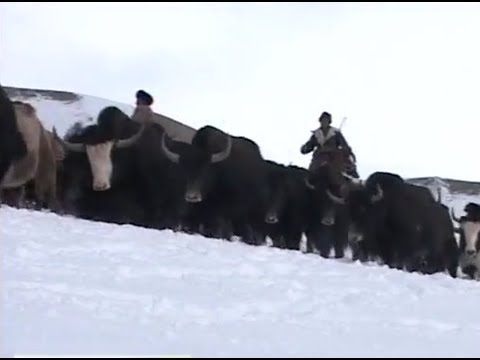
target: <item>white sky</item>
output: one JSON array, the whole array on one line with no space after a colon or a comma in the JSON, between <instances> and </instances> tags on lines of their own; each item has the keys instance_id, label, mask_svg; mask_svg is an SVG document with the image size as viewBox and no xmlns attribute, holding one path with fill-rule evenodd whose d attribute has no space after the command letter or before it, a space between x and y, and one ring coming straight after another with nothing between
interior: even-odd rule
<instances>
[{"instance_id":1,"label":"white sky","mask_svg":"<svg viewBox=\"0 0 480 360\"><path fill-rule=\"evenodd\" d=\"M299 149L318 125L318 116L325 110L331 112L336 126L347 116L343 132L356 153L361 176L365 177L375 171L393 171L405 177L434 175L467 180L480 180L480 161L476 144L480 128L480 4L458 3L362 3L203 3L199 4L137 3L124 4L80 3L60 4L0 3L0 83L9 86L72 91L133 104L135 91L141 88L151 92L155 99L154 110L197 128L207 124L216 126L234 135L247 136L259 144L265 157L281 162L308 166L311 155L301 155Z\"/></svg>"}]
</instances>

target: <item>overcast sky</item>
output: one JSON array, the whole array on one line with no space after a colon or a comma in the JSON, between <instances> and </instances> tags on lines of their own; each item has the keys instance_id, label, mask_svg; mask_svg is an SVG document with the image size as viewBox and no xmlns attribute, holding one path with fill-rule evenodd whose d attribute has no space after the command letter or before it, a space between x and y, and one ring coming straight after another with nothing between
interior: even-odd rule
<instances>
[{"instance_id":1,"label":"overcast sky","mask_svg":"<svg viewBox=\"0 0 480 360\"><path fill-rule=\"evenodd\" d=\"M348 118L342 130L356 153L361 176L365 177L375 171L393 171L405 177L433 175L475 181L480 180L480 160L477 142L480 128L480 4L398 3L218 3L185 4L151 3L118 4L84 3L58 4L0 3L0 83L9 86L73 91L134 105L134 93L141 88L151 92L155 99L154 110L197 128L207 124L216 126L234 135L248 136L259 144L265 157L281 162L308 166L311 155L301 155L299 149L318 125L318 118L322 111L331 111L336 126L344 116Z\"/></svg>"}]
</instances>

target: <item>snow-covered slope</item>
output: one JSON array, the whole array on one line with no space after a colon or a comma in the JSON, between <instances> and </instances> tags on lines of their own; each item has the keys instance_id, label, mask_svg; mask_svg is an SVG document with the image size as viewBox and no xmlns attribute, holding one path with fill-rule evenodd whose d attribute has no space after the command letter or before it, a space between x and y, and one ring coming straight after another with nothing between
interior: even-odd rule
<instances>
[{"instance_id":1,"label":"snow-covered slope","mask_svg":"<svg viewBox=\"0 0 480 360\"><path fill-rule=\"evenodd\" d=\"M408 181L414 184L424 186L430 189L435 199L438 199L439 191L441 195L441 201L442 203L455 211L456 217L464 214L463 209L467 203L472 202L480 204L480 183L469 182L449 179L444 179L436 177L431 177L429 178L408 179Z\"/></svg>"},{"instance_id":2,"label":"snow-covered slope","mask_svg":"<svg viewBox=\"0 0 480 360\"><path fill-rule=\"evenodd\" d=\"M16 100L28 102L37 109L38 116L46 128L50 131L55 125L58 135L63 136L70 126L77 122L84 124L95 123L98 115L101 110L108 106L115 106L130 116L135 108L131 105L125 104L93 96L61 91L34 89L27 89L11 87L6 87L5 89L12 100ZM183 141L190 141L194 133L194 129L187 125L175 120L161 114L156 114L156 121L163 125L170 136Z\"/></svg>"},{"instance_id":3,"label":"snow-covered slope","mask_svg":"<svg viewBox=\"0 0 480 360\"><path fill-rule=\"evenodd\" d=\"M126 355L257 356L351 356L423 356L480 356L477 340L480 336L480 283L452 278L442 274L427 276L402 272L375 265L364 265L290 251L220 241L170 232L92 222L44 213L1 207L0 212L0 296L0 354ZM131 106L89 96L10 88L12 99L28 101L34 105L47 128L55 126L62 135L73 123L95 121L98 112L105 106L114 105L129 114L134 110ZM461 215L466 202L480 202L476 184L459 185L451 180L429 178L410 180L429 187L436 196L438 187L442 190L442 201Z\"/></svg>"},{"instance_id":4,"label":"snow-covered slope","mask_svg":"<svg viewBox=\"0 0 480 360\"><path fill-rule=\"evenodd\" d=\"M0 229L2 270L1 355L26 354L174 355L209 356L306 356L310 357L337 356L424 356L480 356L478 341L480 337L480 286L478 282L454 279L442 274L428 276L322 258L297 252L218 241L164 231L98 223L3 207L0 211L2 222Z\"/></svg>"},{"instance_id":5,"label":"snow-covered slope","mask_svg":"<svg viewBox=\"0 0 480 360\"><path fill-rule=\"evenodd\" d=\"M7 88L7 91L12 100L26 101L36 108L38 114L40 119L46 128L50 130L55 126L59 135L63 135L70 126L77 122L86 124L95 122L98 114L105 106L116 106L128 115L132 115L134 108L133 106L91 96L80 95L71 93L24 89Z\"/></svg>"}]
</instances>

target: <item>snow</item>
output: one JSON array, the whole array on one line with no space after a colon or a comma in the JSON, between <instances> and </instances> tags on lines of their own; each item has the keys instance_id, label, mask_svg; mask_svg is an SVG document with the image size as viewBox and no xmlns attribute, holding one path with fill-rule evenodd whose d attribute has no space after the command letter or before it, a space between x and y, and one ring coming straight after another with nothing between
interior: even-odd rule
<instances>
[{"instance_id":1,"label":"snow","mask_svg":"<svg viewBox=\"0 0 480 360\"><path fill-rule=\"evenodd\" d=\"M86 221L48 213L14 209L3 206L0 210L0 295L0 356L30 354L53 355L139 355L144 356L177 355L199 356L324 357L412 357L463 357L480 355L477 342L480 337L480 282L454 279L445 274L427 275L411 274L375 264L362 264L344 260L324 259L316 255L264 247L253 247L237 242L232 243L172 232ZM95 121L100 109L113 104L130 115L134 107L91 96L79 95L79 101L69 102L38 97L21 99L36 107L41 120L49 130L54 126L61 136L76 122ZM479 196L450 193L447 184L439 180L432 184L432 193L437 197L437 187L441 187L443 204L454 208L457 216L462 215L465 204L471 201L480 203Z\"/></svg>"},{"instance_id":2,"label":"snow","mask_svg":"<svg viewBox=\"0 0 480 360\"><path fill-rule=\"evenodd\" d=\"M372 264L364 265L343 260L323 259L316 255L264 247L256 247L178 233L87 221L48 213L2 207L0 211L2 323L1 355L28 354L75 355L157 355L286 357L291 356L356 356L419 356L424 357L479 356L478 342L480 335L480 286L478 282L451 278L445 274L427 275L411 274Z\"/></svg>"},{"instance_id":3,"label":"snow","mask_svg":"<svg viewBox=\"0 0 480 360\"><path fill-rule=\"evenodd\" d=\"M11 100L20 100L31 104L37 111L39 118L47 129L51 131L54 125L60 137L64 135L70 126L77 122L84 124L95 122L100 111L107 106L116 106L129 116L133 113L134 107L129 105L120 103L97 97L77 94L80 100L74 101L63 101L56 99L47 98L38 93L33 97L11 96Z\"/></svg>"},{"instance_id":4,"label":"snow","mask_svg":"<svg viewBox=\"0 0 480 360\"><path fill-rule=\"evenodd\" d=\"M433 182L427 185L427 186L432 193L434 199L438 200L439 189L441 193L441 198L440 200L442 204L446 205L449 209L454 211L456 216L459 217L464 214L464 208L467 203L472 202L480 204L480 194L476 195L461 193L455 193L451 192L449 186L447 182L439 178L435 178ZM415 184L415 180L413 183Z\"/></svg>"}]
</instances>

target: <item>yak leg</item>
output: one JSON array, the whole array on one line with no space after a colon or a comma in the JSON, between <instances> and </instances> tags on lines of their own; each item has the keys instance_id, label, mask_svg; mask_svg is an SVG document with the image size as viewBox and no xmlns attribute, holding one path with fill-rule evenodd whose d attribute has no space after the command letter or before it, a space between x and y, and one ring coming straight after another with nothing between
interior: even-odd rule
<instances>
[{"instance_id":1,"label":"yak leg","mask_svg":"<svg viewBox=\"0 0 480 360\"><path fill-rule=\"evenodd\" d=\"M302 232L298 230L291 230L289 231L288 231L286 236L285 239L285 244L287 249L292 250L300 250L300 247Z\"/></svg>"},{"instance_id":2,"label":"yak leg","mask_svg":"<svg viewBox=\"0 0 480 360\"><path fill-rule=\"evenodd\" d=\"M11 163L12 163L10 160L6 159L0 159L0 184L2 183L3 179L9 168Z\"/></svg>"},{"instance_id":3,"label":"yak leg","mask_svg":"<svg viewBox=\"0 0 480 360\"><path fill-rule=\"evenodd\" d=\"M5 189L2 190L3 200L6 205L11 207L20 208L24 206L25 196L25 190L24 186L23 186L15 188Z\"/></svg>"}]
</instances>

